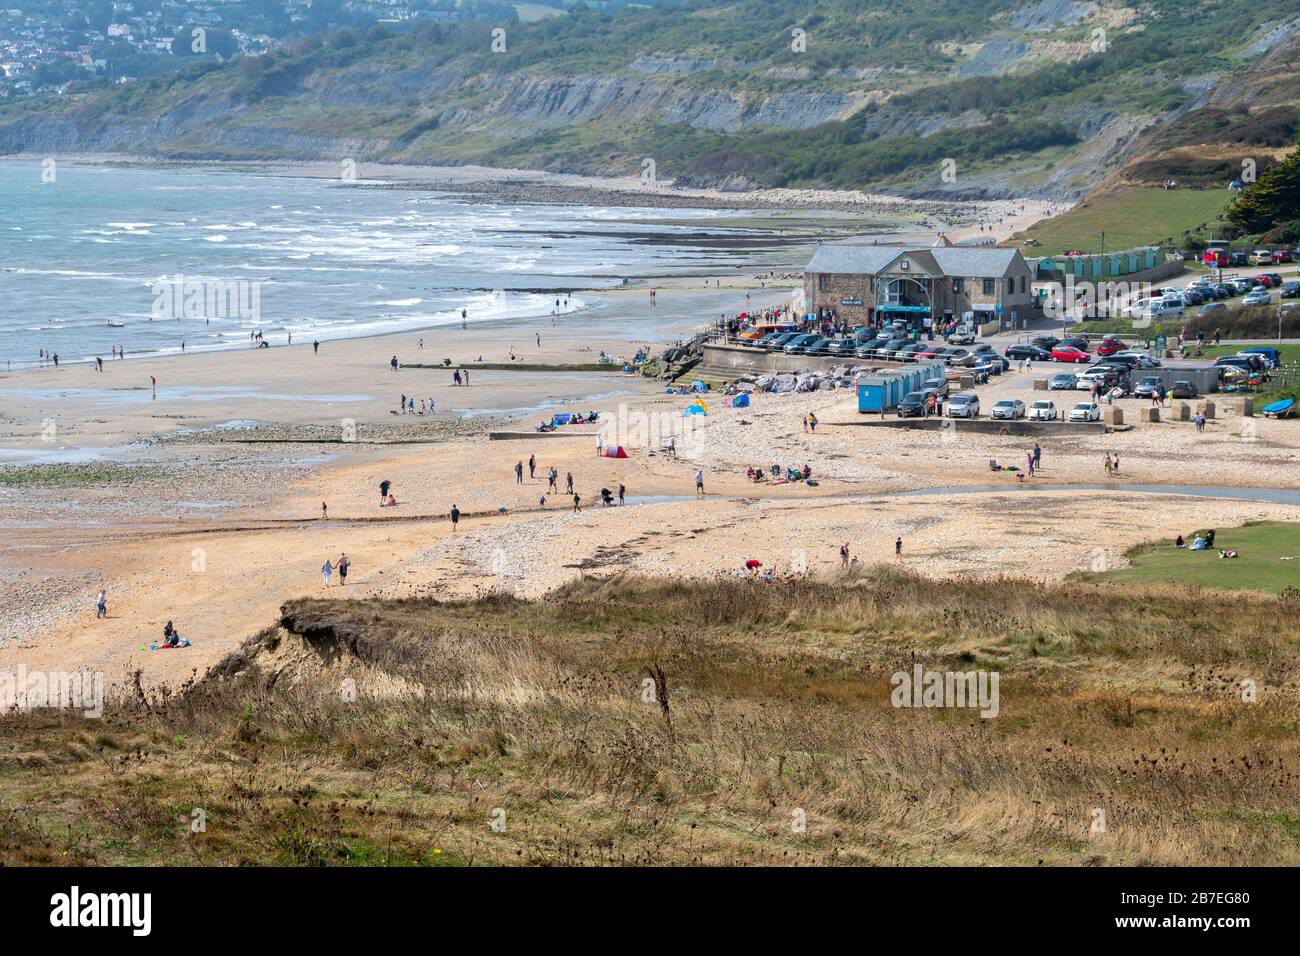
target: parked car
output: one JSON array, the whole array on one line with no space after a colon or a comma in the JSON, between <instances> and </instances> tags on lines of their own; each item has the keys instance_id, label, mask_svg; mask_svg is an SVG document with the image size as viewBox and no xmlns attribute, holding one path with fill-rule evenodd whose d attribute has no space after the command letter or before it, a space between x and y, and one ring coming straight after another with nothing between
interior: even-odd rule
<instances>
[{"instance_id":1,"label":"parked car","mask_svg":"<svg viewBox=\"0 0 1300 956\"><path fill-rule=\"evenodd\" d=\"M898 417L919 417L925 414L928 401L930 397L930 392L923 390L917 390L907 393L899 403L896 410Z\"/></svg>"},{"instance_id":2,"label":"parked car","mask_svg":"<svg viewBox=\"0 0 1300 956\"><path fill-rule=\"evenodd\" d=\"M1235 279L1230 283L1234 290L1234 294L1239 295L1249 292L1254 287L1254 283L1248 278L1241 277Z\"/></svg>"},{"instance_id":3,"label":"parked car","mask_svg":"<svg viewBox=\"0 0 1300 956\"><path fill-rule=\"evenodd\" d=\"M1077 387L1077 376L1073 373L1059 373L1052 376L1048 381L1048 386L1049 390L1071 390Z\"/></svg>"},{"instance_id":4,"label":"parked car","mask_svg":"<svg viewBox=\"0 0 1300 956\"><path fill-rule=\"evenodd\" d=\"M1172 398L1179 399L1190 399L1198 397L1197 389L1190 382L1184 381L1175 381L1169 389L1169 394Z\"/></svg>"},{"instance_id":5,"label":"parked car","mask_svg":"<svg viewBox=\"0 0 1300 956\"><path fill-rule=\"evenodd\" d=\"M1051 360L1059 362L1081 363L1089 361L1090 357L1088 353L1074 346L1063 345L1059 345L1051 351L1050 356Z\"/></svg>"},{"instance_id":6,"label":"parked car","mask_svg":"<svg viewBox=\"0 0 1300 956\"><path fill-rule=\"evenodd\" d=\"M920 353L927 350L926 344L919 342L912 342L896 350L893 357L895 361L915 361Z\"/></svg>"},{"instance_id":7,"label":"parked car","mask_svg":"<svg viewBox=\"0 0 1300 956\"><path fill-rule=\"evenodd\" d=\"M892 360L896 352L910 343L910 340L903 338L896 337L888 340L876 350L877 356L883 359Z\"/></svg>"},{"instance_id":8,"label":"parked car","mask_svg":"<svg viewBox=\"0 0 1300 956\"><path fill-rule=\"evenodd\" d=\"M1205 301L1205 297L1197 290L1192 288L1187 288L1183 293L1181 297L1184 306L1197 306L1201 304Z\"/></svg>"},{"instance_id":9,"label":"parked car","mask_svg":"<svg viewBox=\"0 0 1300 956\"><path fill-rule=\"evenodd\" d=\"M1226 282L1222 282L1214 287L1215 297L1219 300L1224 300L1232 297L1235 293L1234 289Z\"/></svg>"},{"instance_id":10,"label":"parked car","mask_svg":"<svg viewBox=\"0 0 1300 956\"><path fill-rule=\"evenodd\" d=\"M808 346L821 341L822 337L814 333L799 335L784 345L782 350L787 354L802 354L806 348Z\"/></svg>"},{"instance_id":11,"label":"parked car","mask_svg":"<svg viewBox=\"0 0 1300 956\"><path fill-rule=\"evenodd\" d=\"M790 341L803 335L805 333L793 332L788 332L779 334L767 341L764 347L770 350L780 350Z\"/></svg>"},{"instance_id":12,"label":"parked car","mask_svg":"<svg viewBox=\"0 0 1300 956\"><path fill-rule=\"evenodd\" d=\"M1060 338L1050 335L1037 336L1030 340L1030 344L1049 352L1053 348L1061 342Z\"/></svg>"},{"instance_id":13,"label":"parked car","mask_svg":"<svg viewBox=\"0 0 1300 956\"><path fill-rule=\"evenodd\" d=\"M1098 403L1092 402L1080 402L1072 406L1069 415L1070 422L1088 422L1099 421L1101 417L1101 409Z\"/></svg>"},{"instance_id":14,"label":"parked car","mask_svg":"<svg viewBox=\"0 0 1300 956\"><path fill-rule=\"evenodd\" d=\"M1271 250L1263 249L1256 249L1251 254L1249 260L1250 264L1257 265L1270 264L1273 260Z\"/></svg>"},{"instance_id":15,"label":"parked car","mask_svg":"<svg viewBox=\"0 0 1300 956\"><path fill-rule=\"evenodd\" d=\"M1010 363L1001 355L994 350L993 346L987 343L975 345L971 353L978 364L993 364L997 366L996 375L1009 368Z\"/></svg>"},{"instance_id":16,"label":"parked car","mask_svg":"<svg viewBox=\"0 0 1300 956\"><path fill-rule=\"evenodd\" d=\"M1116 354L1115 358L1133 358L1135 361L1135 367L1144 369L1161 367L1162 362L1160 360L1143 351L1134 349Z\"/></svg>"},{"instance_id":17,"label":"parked car","mask_svg":"<svg viewBox=\"0 0 1300 956\"><path fill-rule=\"evenodd\" d=\"M1275 367L1279 364L1281 353L1276 347L1258 346L1241 349L1237 355L1247 357L1257 355L1262 359L1266 367ZM1291 304L1292 308L1296 307L1296 304Z\"/></svg>"},{"instance_id":18,"label":"parked car","mask_svg":"<svg viewBox=\"0 0 1300 956\"><path fill-rule=\"evenodd\" d=\"M978 396L973 393L959 393L950 397L946 403L945 414L951 418L974 418L979 415L980 405Z\"/></svg>"},{"instance_id":19,"label":"parked car","mask_svg":"<svg viewBox=\"0 0 1300 956\"><path fill-rule=\"evenodd\" d=\"M1271 301L1271 294L1265 289L1258 289L1246 295L1242 301L1243 305L1247 306L1268 305Z\"/></svg>"},{"instance_id":20,"label":"parked car","mask_svg":"<svg viewBox=\"0 0 1300 956\"><path fill-rule=\"evenodd\" d=\"M1272 260L1275 264L1288 263L1293 261L1292 251L1285 249L1275 250L1272 255Z\"/></svg>"},{"instance_id":21,"label":"parked car","mask_svg":"<svg viewBox=\"0 0 1300 956\"><path fill-rule=\"evenodd\" d=\"M944 361L950 366L957 367L963 367L975 364L972 354L968 349L957 347L950 347L945 353L943 357Z\"/></svg>"},{"instance_id":22,"label":"parked car","mask_svg":"<svg viewBox=\"0 0 1300 956\"><path fill-rule=\"evenodd\" d=\"M1015 361L1025 360L1026 358L1037 361L1051 360L1051 352L1046 349L1030 344L1018 344L1007 347L1005 354L1006 358Z\"/></svg>"},{"instance_id":23,"label":"parked car","mask_svg":"<svg viewBox=\"0 0 1300 956\"><path fill-rule=\"evenodd\" d=\"M1123 310L1123 315L1128 318L1139 319L1155 319L1182 316L1185 311L1185 305L1181 299L1152 298L1137 301Z\"/></svg>"},{"instance_id":24,"label":"parked car","mask_svg":"<svg viewBox=\"0 0 1300 956\"><path fill-rule=\"evenodd\" d=\"M1221 302L1206 303L1199 308L1196 314L1197 317L1211 317L1216 316L1223 317L1227 315L1227 307Z\"/></svg>"},{"instance_id":25,"label":"parked car","mask_svg":"<svg viewBox=\"0 0 1300 956\"><path fill-rule=\"evenodd\" d=\"M950 344L957 345L967 345L974 344L976 338L975 331L971 326L959 325L955 330L946 337L946 341Z\"/></svg>"},{"instance_id":26,"label":"parked car","mask_svg":"<svg viewBox=\"0 0 1300 956\"><path fill-rule=\"evenodd\" d=\"M995 419L1016 419L1025 417L1026 411L1024 402L1018 399L1001 399L994 404L990 416Z\"/></svg>"},{"instance_id":27,"label":"parked car","mask_svg":"<svg viewBox=\"0 0 1300 956\"><path fill-rule=\"evenodd\" d=\"M1126 349L1128 345L1118 338L1108 337L1104 337L1097 345L1095 350L1097 355L1102 356L1108 356L1116 354Z\"/></svg>"},{"instance_id":28,"label":"parked car","mask_svg":"<svg viewBox=\"0 0 1300 956\"><path fill-rule=\"evenodd\" d=\"M1049 421L1053 421L1057 419L1058 415L1057 409L1053 401L1035 401L1028 409L1027 416L1028 420Z\"/></svg>"},{"instance_id":29,"label":"parked car","mask_svg":"<svg viewBox=\"0 0 1300 956\"><path fill-rule=\"evenodd\" d=\"M922 384L922 389L932 393L940 397L947 398L950 392L950 384L946 378L931 378L925 380Z\"/></svg>"},{"instance_id":30,"label":"parked car","mask_svg":"<svg viewBox=\"0 0 1300 956\"><path fill-rule=\"evenodd\" d=\"M1252 279L1257 289L1260 288L1268 289L1274 286L1274 279L1272 275L1266 274L1255 275Z\"/></svg>"},{"instance_id":31,"label":"parked car","mask_svg":"<svg viewBox=\"0 0 1300 956\"><path fill-rule=\"evenodd\" d=\"M1135 396L1141 398L1150 398L1157 394L1163 379L1159 376L1145 376L1139 380L1133 391Z\"/></svg>"},{"instance_id":32,"label":"parked car","mask_svg":"<svg viewBox=\"0 0 1300 956\"><path fill-rule=\"evenodd\" d=\"M1245 266L1249 264L1249 255L1243 251L1230 252L1228 259L1229 266L1236 267Z\"/></svg>"},{"instance_id":33,"label":"parked car","mask_svg":"<svg viewBox=\"0 0 1300 956\"><path fill-rule=\"evenodd\" d=\"M1291 280L1283 283L1280 294L1280 298L1300 298L1300 280Z\"/></svg>"}]
</instances>

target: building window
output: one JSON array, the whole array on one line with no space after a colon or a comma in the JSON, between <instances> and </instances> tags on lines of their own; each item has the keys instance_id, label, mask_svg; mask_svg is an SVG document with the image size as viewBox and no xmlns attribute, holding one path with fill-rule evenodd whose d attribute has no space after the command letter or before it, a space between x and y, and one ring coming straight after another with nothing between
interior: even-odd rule
<instances>
[{"instance_id":1,"label":"building window","mask_svg":"<svg viewBox=\"0 0 1300 956\"><path fill-rule=\"evenodd\" d=\"M830 289L831 285L831 275L823 273L818 275L818 288L822 291L826 291Z\"/></svg>"},{"instance_id":2,"label":"building window","mask_svg":"<svg viewBox=\"0 0 1300 956\"><path fill-rule=\"evenodd\" d=\"M983 279L983 293L986 295L994 295L996 290L995 287L995 280L990 278Z\"/></svg>"},{"instance_id":3,"label":"building window","mask_svg":"<svg viewBox=\"0 0 1300 956\"><path fill-rule=\"evenodd\" d=\"M952 281L954 294L962 294L964 290L964 279L955 276Z\"/></svg>"},{"instance_id":4,"label":"building window","mask_svg":"<svg viewBox=\"0 0 1300 956\"><path fill-rule=\"evenodd\" d=\"M1019 280L1019 292L1023 295L1026 291L1026 278L1022 275Z\"/></svg>"},{"instance_id":5,"label":"building window","mask_svg":"<svg viewBox=\"0 0 1300 956\"><path fill-rule=\"evenodd\" d=\"M1008 278L1006 284L1006 290L1009 295L1015 293L1015 278Z\"/></svg>"}]
</instances>

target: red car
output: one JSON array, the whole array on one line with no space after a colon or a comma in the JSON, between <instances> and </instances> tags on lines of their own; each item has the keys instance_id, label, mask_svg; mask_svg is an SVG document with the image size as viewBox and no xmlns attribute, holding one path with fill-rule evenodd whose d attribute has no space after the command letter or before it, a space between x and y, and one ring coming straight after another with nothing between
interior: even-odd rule
<instances>
[{"instance_id":1,"label":"red car","mask_svg":"<svg viewBox=\"0 0 1300 956\"><path fill-rule=\"evenodd\" d=\"M1272 278L1267 275L1260 275L1251 278L1259 283L1262 288L1271 288L1274 284Z\"/></svg>"},{"instance_id":2,"label":"red car","mask_svg":"<svg viewBox=\"0 0 1300 956\"><path fill-rule=\"evenodd\" d=\"M1097 356L1108 357L1126 349L1127 344L1117 339L1103 339L1098 345L1096 349Z\"/></svg>"},{"instance_id":3,"label":"red car","mask_svg":"<svg viewBox=\"0 0 1300 956\"><path fill-rule=\"evenodd\" d=\"M1052 361L1079 363L1090 361L1090 357L1088 353L1072 346L1058 346L1051 351L1051 357Z\"/></svg>"}]
</instances>

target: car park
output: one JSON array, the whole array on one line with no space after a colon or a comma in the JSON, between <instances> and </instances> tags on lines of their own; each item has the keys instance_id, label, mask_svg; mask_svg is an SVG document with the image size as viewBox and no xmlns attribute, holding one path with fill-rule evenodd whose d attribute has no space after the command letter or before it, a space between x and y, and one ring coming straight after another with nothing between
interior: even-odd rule
<instances>
[{"instance_id":1,"label":"car park","mask_svg":"<svg viewBox=\"0 0 1300 956\"><path fill-rule=\"evenodd\" d=\"M1016 419L1025 417L1026 410L1024 402L1018 399L1001 399L995 403L991 411L991 417L995 419Z\"/></svg>"},{"instance_id":2,"label":"car park","mask_svg":"<svg viewBox=\"0 0 1300 956\"><path fill-rule=\"evenodd\" d=\"M945 406L945 414L951 418L974 418L979 415L980 405L978 396L973 393L959 393L949 398Z\"/></svg>"},{"instance_id":3,"label":"car park","mask_svg":"<svg viewBox=\"0 0 1300 956\"><path fill-rule=\"evenodd\" d=\"M1090 357L1088 353L1074 346L1064 345L1059 345L1050 352L1051 360L1059 362L1081 363L1089 361Z\"/></svg>"},{"instance_id":4,"label":"car park","mask_svg":"<svg viewBox=\"0 0 1300 956\"><path fill-rule=\"evenodd\" d=\"M1101 410L1099 405L1094 402L1080 402L1072 406L1069 415L1070 422L1088 422L1099 421L1101 417Z\"/></svg>"},{"instance_id":5,"label":"car park","mask_svg":"<svg viewBox=\"0 0 1300 956\"><path fill-rule=\"evenodd\" d=\"M1048 390L1071 390L1077 388L1077 376L1073 373L1059 373L1052 376L1048 381Z\"/></svg>"},{"instance_id":6,"label":"car park","mask_svg":"<svg viewBox=\"0 0 1300 956\"><path fill-rule=\"evenodd\" d=\"M1185 381L1175 381L1169 389L1169 394L1172 398L1179 399L1192 399L1198 396L1197 388L1189 382Z\"/></svg>"},{"instance_id":7,"label":"car park","mask_svg":"<svg viewBox=\"0 0 1300 956\"><path fill-rule=\"evenodd\" d=\"M1053 421L1057 419L1058 415L1057 409L1053 401L1041 400L1033 403L1028 409L1027 416L1028 420L1049 421Z\"/></svg>"}]
</instances>

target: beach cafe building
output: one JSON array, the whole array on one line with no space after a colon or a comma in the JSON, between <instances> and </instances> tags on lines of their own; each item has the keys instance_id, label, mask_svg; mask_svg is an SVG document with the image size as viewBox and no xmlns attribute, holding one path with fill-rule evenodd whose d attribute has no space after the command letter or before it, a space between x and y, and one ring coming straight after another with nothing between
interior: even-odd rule
<instances>
[{"instance_id":1,"label":"beach cafe building","mask_svg":"<svg viewBox=\"0 0 1300 956\"><path fill-rule=\"evenodd\" d=\"M1012 329L1038 316L1040 309L1032 287L1034 271L1017 249L962 247L950 245L943 237L931 248L881 245L825 244L821 245L806 267L804 281L805 302L821 318L845 322L850 326L878 326L899 319L918 330L932 324L935 329L964 318L983 324L997 321L1001 329Z\"/></svg>"}]
</instances>

